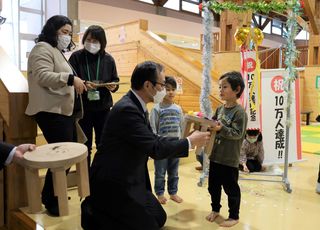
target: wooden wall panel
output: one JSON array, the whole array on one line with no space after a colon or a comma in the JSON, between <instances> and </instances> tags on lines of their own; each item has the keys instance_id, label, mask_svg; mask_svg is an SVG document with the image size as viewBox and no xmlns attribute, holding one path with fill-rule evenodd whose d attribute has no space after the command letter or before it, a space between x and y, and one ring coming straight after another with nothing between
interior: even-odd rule
<instances>
[{"instance_id":1,"label":"wooden wall panel","mask_svg":"<svg viewBox=\"0 0 320 230\"><path fill-rule=\"evenodd\" d=\"M315 84L316 76L320 76L320 65L316 66L306 66L305 69L304 78L303 99L303 105L302 110L312 110L313 112L310 117L311 121L314 121L316 116L320 113L319 103L320 103L318 96L319 94L319 89L315 89Z\"/></svg>"},{"instance_id":2,"label":"wooden wall panel","mask_svg":"<svg viewBox=\"0 0 320 230\"><path fill-rule=\"evenodd\" d=\"M148 22L145 20L139 20L131 22L130 22L119 25L109 27L105 28L107 37L108 39L108 45L122 44L134 41L139 41L139 37L140 35L139 33L140 29L143 30L147 30L148 28Z\"/></svg>"},{"instance_id":3,"label":"wooden wall panel","mask_svg":"<svg viewBox=\"0 0 320 230\"><path fill-rule=\"evenodd\" d=\"M213 68L214 68L216 72L220 73L220 75L226 72L233 71L240 71L241 66L240 65L240 53L236 51L234 52L225 52L215 53L213 56Z\"/></svg>"}]
</instances>

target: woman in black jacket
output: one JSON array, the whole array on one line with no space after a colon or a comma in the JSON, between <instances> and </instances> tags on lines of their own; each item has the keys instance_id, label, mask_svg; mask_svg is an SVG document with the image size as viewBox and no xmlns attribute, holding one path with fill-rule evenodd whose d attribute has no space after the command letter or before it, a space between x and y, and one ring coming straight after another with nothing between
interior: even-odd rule
<instances>
[{"instance_id":1,"label":"woman in black jacket","mask_svg":"<svg viewBox=\"0 0 320 230\"><path fill-rule=\"evenodd\" d=\"M86 146L88 147L88 166L90 166L91 152L92 148L93 128L95 132L95 141L97 148L99 144L102 130L106 118L113 104L111 93L117 92L119 86L116 84L119 80L116 68L115 62L112 56L105 51L107 41L105 32L103 28L96 25L91 25L85 32L82 41L84 48L73 53L70 58L69 61L80 78L86 81L86 85L89 90L82 95L84 114L83 119L79 121L79 123L87 138ZM114 84L107 85L104 87L97 87L96 83L116 83Z\"/></svg>"}]
</instances>

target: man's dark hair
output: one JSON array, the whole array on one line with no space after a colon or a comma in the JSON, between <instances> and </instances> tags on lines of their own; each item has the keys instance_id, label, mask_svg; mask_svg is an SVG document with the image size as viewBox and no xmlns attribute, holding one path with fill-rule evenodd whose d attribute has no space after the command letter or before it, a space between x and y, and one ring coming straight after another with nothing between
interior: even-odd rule
<instances>
[{"instance_id":1,"label":"man's dark hair","mask_svg":"<svg viewBox=\"0 0 320 230\"><path fill-rule=\"evenodd\" d=\"M158 80L158 76L163 69L163 67L161 64L153 62L154 61L146 61L137 65L134 70L131 77L131 88L136 90L140 90L142 88L145 81L150 81L154 86Z\"/></svg>"},{"instance_id":2,"label":"man's dark hair","mask_svg":"<svg viewBox=\"0 0 320 230\"><path fill-rule=\"evenodd\" d=\"M57 47L58 41L57 31L62 27L68 24L72 27L72 23L70 19L68 17L61 15L55 15L48 19L41 32L35 40L36 43L44 41L45 42L49 43L52 47ZM71 50L71 48L75 46L73 42L72 40L70 44L66 49Z\"/></svg>"},{"instance_id":3,"label":"man's dark hair","mask_svg":"<svg viewBox=\"0 0 320 230\"><path fill-rule=\"evenodd\" d=\"M177 83L174 77L170 76L166 76L165 79L165 84L168 85L172 86L172 88L176 89L177 87Z\"/></svg>"},{"instance_id":4,"label":"man's dark hair","mask_svg":"<svg viewBox=\"0 0 320 230\"><path fill-rule=\"evenodd\" d=\"M233 91L236 91L238 87L240 87L240 91L237 94L237 98L241 98L240 97L243 92L245 86L244 83L241 73L236 71L231 71L233 72L228 72L222 75L219 79L220 80L226 78L227 82L230 84Z\"/></svg>"},{"instance_id":5,"label":"man's dark hair","mask_svg":"<svg viewBox=\"0 0 320 230\"><path fill-rule=\"evenodd\" d=\"M92 25L88 27L88 28L85 32L82 39L83 46L89 34L91 35L91 38L98 40L101 46L100 50L99 51L100 53L104 53L107 43L107 41L105 31L101 26L96 25Z\"/></svg>"}]
</instances>

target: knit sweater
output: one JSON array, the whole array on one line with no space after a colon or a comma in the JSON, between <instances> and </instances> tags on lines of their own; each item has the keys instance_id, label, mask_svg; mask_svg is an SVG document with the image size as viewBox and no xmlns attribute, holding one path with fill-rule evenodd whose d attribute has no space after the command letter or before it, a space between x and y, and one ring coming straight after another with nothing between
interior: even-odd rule
<instances>
[{"instance_id":1,"label":"knit sweater","mask_svg":"<svg viewBox=\"0 0 320 230\"><path fill-rule=\"evenodd\" d=\"M241 149L240 156L240 163L242 164L247 162L247 160L258 160L262 165L264 158L264 152L263 143L262 141L258 141L254 143L250 143L248 140L244 139Z\"/></svg>"},{"instance_id":2,"label":"knit sweater","mask_svg":"<svg viewBox=\"0 0 320 230\"><path fill-rule=\"evenodd\" d=\"M245 133L247 122L247 115L245 111L241 105L237 105L231 108L227 108L223 105L218 107L215 114L213 118L217 120L221 123L222 127L216 134L214 145L211 156L210 155L210 160L216 163L232 167L238 168L239 164L240 151L243 140Z\"/></svg>"},{"instance_id":3,"label":"knit sweater","mask_svg":"<svg viewBox=\"0 0 320 230\"><path fill-rule=\"evenodd\" d=\"M181 108L179 105L175 104L166 105L162 103L158 104L156 104L151 111L150 118L150 124L152 128L154 133L159 135L161 136L172 137L176 137L181 138L182 128L183 117L183 113Z\"/></svg>"}]
</instances>

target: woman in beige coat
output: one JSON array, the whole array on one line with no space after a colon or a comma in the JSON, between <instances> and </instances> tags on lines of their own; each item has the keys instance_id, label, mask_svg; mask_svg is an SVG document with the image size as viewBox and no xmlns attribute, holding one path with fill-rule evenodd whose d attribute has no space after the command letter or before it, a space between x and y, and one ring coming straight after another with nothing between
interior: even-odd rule
<instances>
[{"instance_id":1,"label":"woman in beige coat","mask_svg":"<svg viewBox=\"0 0 320 230\"><path fill-rule=\"evenodd\" d=\"M81 111L81 102L78 94L82 94L86 87L83 81L73 71L62 52L69 49L73 44L71 40L72 28L72 23L68 17L57 15L50 18L46 23L36 41L36 45L31 51L28 62L29 103L26 110L26 114L34 117L45 138L48 143L77 141L76 124L76 114ZM54 194L51 171L48 170L46 176L44 187L42 191L42 202L50 214L54 216L59 216L57 196L56 198Z\"/></svg>"}]
</instances>

